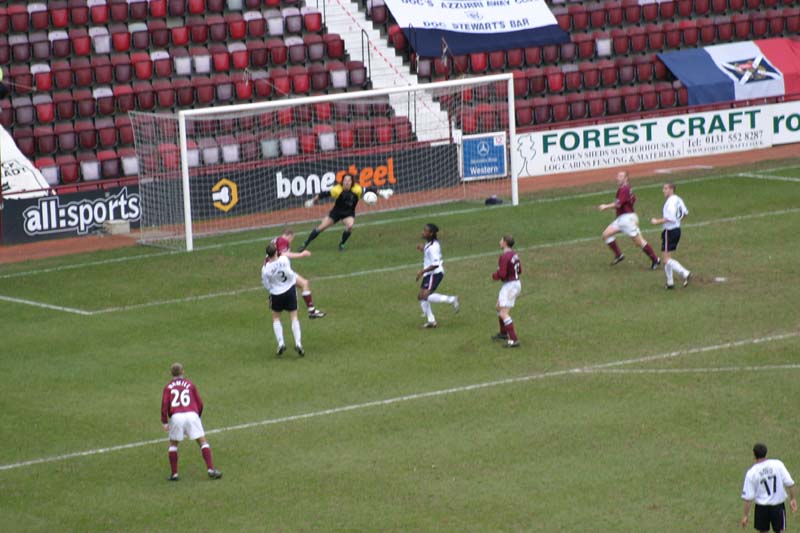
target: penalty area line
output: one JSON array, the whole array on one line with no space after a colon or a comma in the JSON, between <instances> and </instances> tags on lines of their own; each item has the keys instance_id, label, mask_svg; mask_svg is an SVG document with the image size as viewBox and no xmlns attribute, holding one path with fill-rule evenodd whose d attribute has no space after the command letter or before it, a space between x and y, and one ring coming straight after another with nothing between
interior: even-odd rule
<instances>
[{"instance_id":1,"label":"penalty area line","mask_svg":"<svg viewBox=\"0 0 800 533\"><path fill-rule=\"evenodd\" d=\"M612 368L588 370L583 373L588 374L634 374L638 375L649 374L687 374L720 373L753 372L784 370L793 370L800 369L800 364L785 364L781 365L740 366L718 367L678 368L650 369L628 369Z\"/></svg>"},{"instance_id":2,"label":"penalty area line","mask_svg":"<svg viewBox=\"0 0 800 533\"><path fill-rule=\"evenodd\" d=\"M218 428L207 431L206 434L218 434L259 427L269 426L383 406L504 386L532 382L548 378L601 372L611 370L621 366L676 358L682 356L692 355L795 338L800 337L800 331L784 333L747 339L638 357L563 370L538 373L425 392L411 394L384 399L348 405L322 410ZM42 464L57 462L165 443L167 439L161 438L59 455L0 465L0 471L4 471Z\"/></svg>"}]
</instances>

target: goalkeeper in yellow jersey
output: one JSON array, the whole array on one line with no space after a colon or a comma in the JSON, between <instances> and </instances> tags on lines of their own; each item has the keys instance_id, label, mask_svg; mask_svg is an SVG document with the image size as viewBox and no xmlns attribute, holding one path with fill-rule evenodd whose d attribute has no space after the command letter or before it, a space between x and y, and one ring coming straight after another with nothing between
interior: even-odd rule
<instances>
[{"instance_id":1,"label":"goalkeeper in yellow jersey","mask_svg":"<svg viewBox=\"0 0 800 533\"><path fill-rule=\"evenodd\" d=\"M355 220L355 209L362 195L367 192L374 192L386 199L394 192L390 189L377 190L373 187L364 187L354 182L353 176L345 175L340 184L335 185L330 191L323 191L306 202L306 207L311 207L318 200L329 197L334 198L335 202L333 207L316 228L312 230L300 248L300 252L304 251L315 238L326 229L340 221L344 224L345 228L342 234L338 249L343 252L346 243L351 235Z\"/></svg>"}]
</instances>

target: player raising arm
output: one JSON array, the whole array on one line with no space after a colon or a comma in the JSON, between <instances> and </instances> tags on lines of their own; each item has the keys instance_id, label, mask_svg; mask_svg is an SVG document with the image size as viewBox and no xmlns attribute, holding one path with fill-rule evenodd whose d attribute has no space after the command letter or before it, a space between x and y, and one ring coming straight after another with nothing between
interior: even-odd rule
<instances>
[{"instance_id":1,"label":"player raising arm","mask_svg":"<svg viewBox=\"0 0 800 533\"><path fill-rule=\"evenodd\" d=\"M326 316L326 314L314 306L309 280L299 274L296 273L296 287L301 290L301 295L307 307L308 313L308 317L311 319L321 318ZM281 235L274 240L276 245L278 254L287 256L290 259L300 258L309 256L311 253L305 250L299 253L291 252L290 249L291 243L295 235L293 230L286 228Z\"/></svg>"},{"instance_id":2,"label":"player raising arm","mask_svg":"<svg viewBox=\"0 0 800 533\"><path fill-rule=\"evenodd\" d=\"M266 249L267 257L262 267L261 274L263 287L269 291L269 299L273 322L273 329L278 345L276 354L280 356L285 351L285 347L281 315L282 311L288 311L291 319L291 327L295 343L295 349L300 357L305 355L301 340L301 329L297 314L296 273L292 269L288 256L278 254L276 243L270 243Z\"/></svg>"},{"instance_id":3,"label":"player raising arm","mask_svg":"<svg viewBox=\"0 0 800 533\"><path fill-rule=\"evenodd\" d=\"M504 235L500 240L499 244L503 251L499 259L498 270L493 273L492 278L503 282L496 305L496 309L498 313L500 332L492 337L493 340L506 340L504 348L517 348L519 344L514 325L510 315L510 308L514 307L516 298L521 293L521 284L520 277L522 270L521 263L518 255L513 249L515 241L512 235Z\"/></svg>"},{"instance_id":4,"label":"player raising arm","mask_svg":"<svg viewBox=\"0 0 800 533\"><path fill-rule=\"evenodd\" d=\"M422 237L427 242L417 245L417 249L423 253L423 268L416 274L416 280L423 279L418 295L418 301L428 321L422 326L426 328L436 328L438 324L431 309L430 303L448 303L452 305L455 312L459 312L459 300L457 296L452 296L435 293L444 276L443 260L438 235L439 228L434 224L425 224L422 233Z\"/></svg>"},{"instance_id":5,"label":"player raising arm","mask_svg":"<svg viewBox=\"0 0 800 533\"><path fill-rule=\"evenodd\" d=\"M611 203L598 205L598 209L602 211L613 208L616 210L616 218L604 231L602 235L605 242L615 255L611 264L615 265L623 260L624 256L616 242L615 235L621 232L629 236L643 251L651 259L651 269L655 270L661 262L651 247L644 239L639 228L639 221L634 209L636 198L631 190L627 171L622 171L617 174L616 180L618 185L615 201Z\"/></svg>"},{"instance_id":6,"label":"player raising arm","mask_svg":"<svg viewBox=\"0 0 800 533\"><path fill-rule=\"evenodd\" d=\"M339 245L339 250L344 251L346 242L350 238L355 221L355 211L360 198L367 192L373 192L385 199L390 198L394 192L390 189L378 189L374 187L364 187L354 182L354 177L345 174L340 184L335 185L330 191L324 191L316 195L306 202L306 207L310 207L321 199L332 197L335 201L334 206L317 227L313 229L299 250L304 251L313 240L327 228L342 220L344 228Z\"/></svg>"},{"instance_id":7,"label":"player raising arm","mask_svg":"<svg viewBox=\"0 0 800 533\"><path fill-rule=\"evenodd\" d=\"M205 438L201 418L203 410L203 402L194 384L183 376L183 366L179 363L172 363L170 370L173 379L163 388L161 411L161 420L164 430L169 433L169 459L171 470L169 481L175 481L179 480L178 467L178 444L188 435L190 439L196 440L201 449L202 456L206 464L209 477L213 479L219 479L223 474L214 468L210 445Z\"/></svg>"},{"instance_id":8,"label":"player raising arm","mask_svg":"<svg viewBox=\"0 0 800 533\"><path fill-rule=\"evenodd\" d=\"M655 225L662 224L663 229L661 235L662 244L661 248L666 280L666 289L674 289L673 272L677 271L683 278L683 287L688 286L691 276L691 272L684 268L682 264L670 256L676 250L681 237L681 221L689 212L684 202L675 192L675 184L667 183L661 188L666 200L662 212L662 218L652 218L651 223Z\"/></svg>"}]
</instances>

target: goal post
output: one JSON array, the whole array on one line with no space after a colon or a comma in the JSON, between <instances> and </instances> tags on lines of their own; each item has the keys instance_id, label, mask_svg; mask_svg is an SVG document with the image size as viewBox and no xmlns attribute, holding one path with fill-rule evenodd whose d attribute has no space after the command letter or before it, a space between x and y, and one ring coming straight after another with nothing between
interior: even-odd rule
<instances>
[{"instance_id":1,"label":"goal post","mask_svg":"<svg viewBox=\"0 0 800 533\"><path fill-rule=\"evenodd\" d=\"M509 197L513 205L518 203L517 173L511 151L516 146L515 111L513 77L510 73L418 85L185 110L175 114L130 113L139 167L141 204L141 242L192 251L197 237L319 220L332 206L324 202L307 209L303 204L315 194L328 190L349 173L363 187L374 187L384 192L376 205L359 204L358 213L393 210L465 200L483 199L493 195ZM256 95L274 90L267 79L251 77Z\"/></svg>"}]
</instances>

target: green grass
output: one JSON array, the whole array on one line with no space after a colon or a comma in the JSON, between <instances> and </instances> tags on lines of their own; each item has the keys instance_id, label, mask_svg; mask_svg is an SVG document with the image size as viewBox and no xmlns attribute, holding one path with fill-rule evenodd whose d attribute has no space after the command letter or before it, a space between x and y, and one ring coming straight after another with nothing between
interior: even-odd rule
<instances>
[{"instance_id":1,"label":"green grass","mask_svg":"<svg viewBox=\"0 0 800 533\"><path fill-rule=\"evenodd\" d=\"M486 208L476 203L462 203L360 217L346 254L336 251L340 226L327 231L311 245L312 257L294 262L295 269L311 279L315 302L330 315L319 321L302 320L306 358L274 358L275 343L259 275L268 230L202 240L192 254L137 248L0 266L0 296L92 312L87 316L0 300L0 376L0 506L5 530L138 531L181 530L596 531L734 531L741 512L739 493L754 441L763 439L796 477L800 472L795 426L799 367L769 368L795 364L800 346L800 255L795 244L800 223L800 182L736 177L740 170L790 178L800 178L799 161L783 161L719 174L671 176L690 209L677 257L697 275L690 288L664 292L664 276L624 237L619 239L627 260L610 269L611 255L598 236L611 217L594 207L613 196L613 183L523 197L519 207ZM181 444L181 482L167 484L168 459L159 420L159 401L170 362L181 360L208 404L204 421L223 480L208 481L195 443ZM439 292L460 295L463 309L456 316L448 306L434 306L441 328L423 331L414 278L422 260L415 248L423 224L438 223L447 273ZM523 293L512 313L523 347L506 351L488 339L498 326L493 307L500 284L491 281L501 233L514 233L523 263ZM657 245L659 231L646 222L661 212L661 177L634 182L645 237ZM2 466L128 444L133 447L6 468ZM659 354L666 357L601 368L597 366Z\"/></svg>"}]
</instances>

